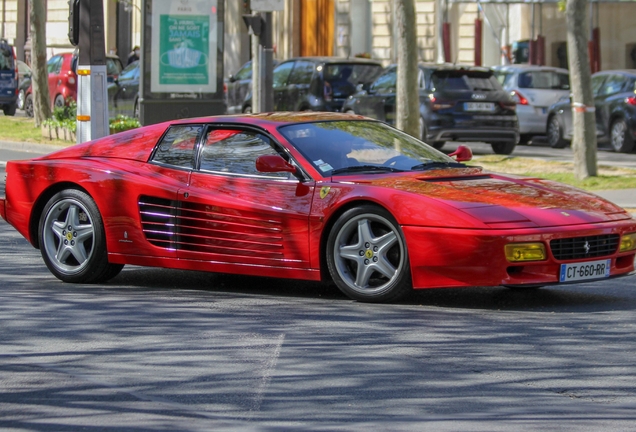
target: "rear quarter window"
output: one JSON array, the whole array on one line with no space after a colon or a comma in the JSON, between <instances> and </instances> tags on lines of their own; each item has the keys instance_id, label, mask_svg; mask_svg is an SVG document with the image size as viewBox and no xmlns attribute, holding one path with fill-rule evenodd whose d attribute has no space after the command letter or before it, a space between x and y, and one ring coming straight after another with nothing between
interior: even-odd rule
<instances>
[{"instance_id":1,"label":"rear quarter window","mask_svg":"<svg viewBox=\"0 0 636 432\"><path fill-rule=\"evenodd\" d=\"M179 125L171 127L161 140L154 153L152 158L152 162L184 168L194 168L194 154L197 141L203 129L203 125Z\"/></svg>"},{"instance_id":2,"label":"rear quarter window","mask_svg":"<svg viewBox=\"0 0 636 432\"><path fill-rule=\"evenodd\" d=\"M14 69L14 65L13 52L10 46L5 45L0 47L0 70L6 71L10 71Z\"/></svg>"}]
</instances>

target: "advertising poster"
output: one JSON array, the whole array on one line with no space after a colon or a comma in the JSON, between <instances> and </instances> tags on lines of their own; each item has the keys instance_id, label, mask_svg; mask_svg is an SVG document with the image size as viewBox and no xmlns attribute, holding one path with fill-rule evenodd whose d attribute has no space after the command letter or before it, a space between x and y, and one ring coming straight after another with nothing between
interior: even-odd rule
<instances>
[{"instance_id":1,"label":"advertising poster","mask_svg":"<svg viewBox=\"0 0 636 432\"><path fill-rule=\"evenodd\" d=\"M215 93L217 78L217 0L153 0L152 6L151 93Z\"/></svg>"}]
</instances>

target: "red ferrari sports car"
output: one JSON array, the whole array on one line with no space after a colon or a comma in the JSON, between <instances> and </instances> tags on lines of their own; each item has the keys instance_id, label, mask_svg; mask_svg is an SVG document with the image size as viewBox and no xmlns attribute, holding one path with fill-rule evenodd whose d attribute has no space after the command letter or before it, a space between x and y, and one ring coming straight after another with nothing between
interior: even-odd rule
<instances>
[{"instance_id":1,"label":"red ferrari sports car","mask_svg":"<svg viewBox=\"0 0 636 432\"><path fill-rule=\"evenodd\" d=\"M595 280L633 274L636 251L636 220L621 208L594 195L553 181L496 174L463 164L472 157L466 146L449 156L381 122L354 115L331 113L275 113L244 116L226 116L172 121L110 136L27 161L12 161L7 164L6 197L0 201L0 214L40 251L49 270L62 281L77 283L99 283L115 277L126 264L312 280L331 280L352 299L375 302L396 300L415 288L487 286L530 287Z\"/></svg>"}]
</instances>

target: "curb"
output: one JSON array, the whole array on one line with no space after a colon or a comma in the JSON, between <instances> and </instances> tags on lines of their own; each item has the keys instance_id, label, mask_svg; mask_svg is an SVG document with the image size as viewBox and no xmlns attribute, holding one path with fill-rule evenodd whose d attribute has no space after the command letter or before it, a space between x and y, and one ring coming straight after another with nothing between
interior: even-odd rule
<instances>
[{"instance_id":1,"label":"curb","mask_svg":"<svg viewBox=\"0 0 636 432\"><path fill-rule=\"evenodd\" d=\"M0 148L11 150L30 152L47 153L63 149L76 143L69 143L68 145L48 144L38 143L22 142L18 142L0 141Z\"/></svg>"}]
</instances>

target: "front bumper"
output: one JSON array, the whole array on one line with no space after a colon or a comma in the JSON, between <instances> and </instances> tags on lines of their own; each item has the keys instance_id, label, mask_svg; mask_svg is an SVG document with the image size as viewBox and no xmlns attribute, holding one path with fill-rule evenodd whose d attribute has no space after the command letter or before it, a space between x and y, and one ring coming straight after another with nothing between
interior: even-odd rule
<instances>
[{"instance_id":1,"label":"front bumper","mask_svg":"<svg viewBox=\"0 0 636 432\"><path fill-rule=\"evenodd\" d=\"M560 264L610 259L611 263L610 277L623 276L633 272L636 250L620 253L616 252L608 256L562 261L555 258L549 247L549 241L555 239L636 232L636 220L631 219L623 221L595 225L546 228L542 229L486 230L445 229L408 226L402 227L406 239L409 255L414 289L453 287L484 286L539 286L559 283ZM545 261L518 263L511 263L505 258L504 247L507 243L543 242L549 255Z\"/></svg>"}]
</instances>

